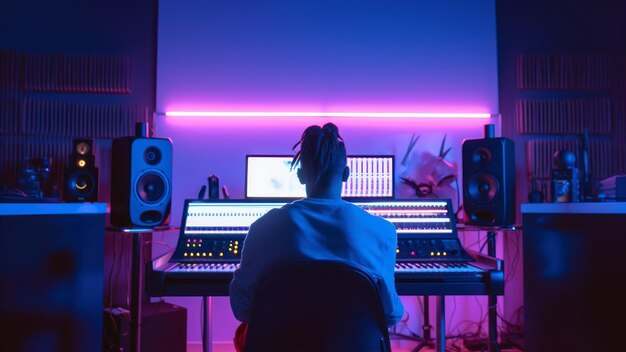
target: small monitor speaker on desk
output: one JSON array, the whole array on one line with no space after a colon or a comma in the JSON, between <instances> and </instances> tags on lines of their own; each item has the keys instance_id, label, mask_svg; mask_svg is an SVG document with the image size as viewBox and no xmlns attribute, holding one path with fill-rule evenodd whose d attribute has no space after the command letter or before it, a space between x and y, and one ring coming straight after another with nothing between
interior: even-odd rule
<instances>
[{"instance_id":1,"label":"small monitor speaker on desk","mask_svg":"<svg viewBox=\"0 0 626 352\"><path fill-rule=\"evenodd\" d=\"M72 153L69 158L69 162L65 169L63 193L63 200L67 202L95 202L98 198L98 169L95 165L95 157L93 151L93 139L74 139Z\"/></svg>"}]
</instances>

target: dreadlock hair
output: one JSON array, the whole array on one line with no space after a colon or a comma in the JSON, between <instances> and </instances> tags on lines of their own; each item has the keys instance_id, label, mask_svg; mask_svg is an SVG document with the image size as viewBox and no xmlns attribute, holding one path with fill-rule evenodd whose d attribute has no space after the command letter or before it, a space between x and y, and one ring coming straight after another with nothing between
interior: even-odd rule
<instances>
[{"instance_id":1,"label":"dreadlock hair","mask_svg":"<svg viewBox=\"0 0 626 352\"><path fill-rule=\"evenodd\" d=\"M291 165L291 169L301 167L307 181L313 181L317 184L323 179L335 172L340 172L346 165L346 149L343 140L339 134L337 126L332 123L327 123L322 127L315 125L309 126L303 133L300 140L293 146L293 150L300 146L293 159Z\"/></svg>"}]
</instances>

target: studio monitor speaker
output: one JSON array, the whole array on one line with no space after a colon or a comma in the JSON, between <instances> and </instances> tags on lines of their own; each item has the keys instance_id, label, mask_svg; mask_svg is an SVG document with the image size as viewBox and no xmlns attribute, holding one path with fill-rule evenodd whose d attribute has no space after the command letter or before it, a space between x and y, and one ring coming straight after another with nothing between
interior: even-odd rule
<instances>
[{"instance_id":1,"label":"studio monitor speaker","mask_svg":"<svg viewBox=\"0 0 626 352\"><path fill-rule=\"evenodd\" d=\"M98 170L95 166L95 158L93 154L93 140L89 139L74 139L73 142L72 152L69 158L69 162L64 171L63 200L67 202L93 202L97 201L98 195Z\"/></svg>"},{"instance_id":2,"label":"studio monitor speaker","mask_svg":"<svg viewBox=\"0 0 626 352\"><path fill-rule=\"evenodd\" d=\"M467 224L490 227L500 227L515 224L515 161L514 144L512 140L501 137L470 140L464 141L462 147L463 169L463 201Z\"/></svg>"},{"instance_id":3,"label":"studio monitor speaker","mask_svg":"<svg viewBox=\"0 0 626 352\"><path fill-rule=\"evenodd\" d=\"M122 137L114 140L112 147L111 202L111 224L115 226L126 227L136 226L141 227L151 227L169 224L170 211L172 192L172 144L170 139L134 137Z\"/></svg>"}]
</instances>

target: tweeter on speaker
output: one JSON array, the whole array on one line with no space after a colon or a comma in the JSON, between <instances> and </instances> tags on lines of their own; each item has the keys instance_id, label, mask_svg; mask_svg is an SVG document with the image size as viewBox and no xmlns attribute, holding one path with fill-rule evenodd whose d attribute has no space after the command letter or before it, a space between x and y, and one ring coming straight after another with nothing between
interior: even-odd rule
<instances>
[{"instance_id":1,"label":"tweeter on speaker","mask_svg":"<svg viewBox=\"0 0 626 352\"><path fill-rule=\"evenodd\" d=\"M479 226L498 227L513 225L515 221L515 159L514 144L512 140L502 137L500 138L489 138L464 141L462 146L463 164L463 204L466 216L466 223Z\"/></svg>"},{"instance_id":2,"label":"tweeter on speaker","mask_svg":"<svg viewBox=\"0 0 626 352\"><path fill-rule=\"evenodd\" d=\"M114 140L112 150L111 201L111 225L125 227L135 226L144 227L151 227L169 224L172 190L172 144L169 139L133 137L123 137Z\"/></svg>"}]
</instances>

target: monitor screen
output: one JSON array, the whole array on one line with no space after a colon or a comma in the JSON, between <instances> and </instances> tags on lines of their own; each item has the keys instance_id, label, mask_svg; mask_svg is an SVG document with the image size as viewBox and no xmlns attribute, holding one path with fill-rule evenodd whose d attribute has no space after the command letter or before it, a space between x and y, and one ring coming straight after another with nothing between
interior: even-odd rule
<instances>
[{"instance_id":1,"label":"monitor screen","mask_svg":"<svg viewBox=\"0 0 626 352\"><path fill-rule=\"evenodd\" d=\"M302 198L306 196L305 187L299 182L296 171L291 169L292 156L266 155L248 155L246 163L246 198ZM342 186L342 198L394 198L394 155L382 155L380 156L348 156L347 163L350 169L350 177Z\"/></svg>"},{"instance_id":2,"label":"monitor screen","mask_svg":"<svg viewBox=\"0 0 626 352\"><path fill-rule=\"evenodd\" d=\"M305 190L305 186L299 182L296 171L291 169L292 156L258 156L248 155L246 163L246 198L302 198L306 196Z\"/></svg>"}]
</instances>

